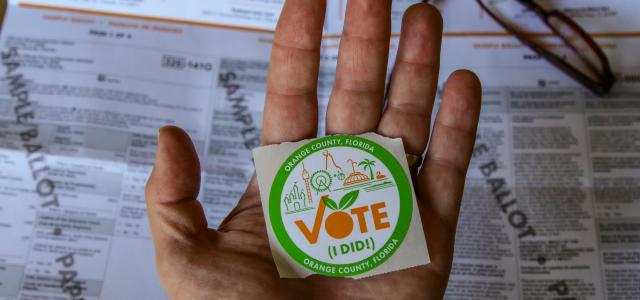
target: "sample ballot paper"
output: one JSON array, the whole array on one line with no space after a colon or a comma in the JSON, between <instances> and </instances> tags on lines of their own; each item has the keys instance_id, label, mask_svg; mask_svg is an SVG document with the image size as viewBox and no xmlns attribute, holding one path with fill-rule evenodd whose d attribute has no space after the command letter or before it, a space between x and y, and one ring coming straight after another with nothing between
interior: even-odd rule
<instances>
[{"instance_id":1,"label":"sample ballot paper","mask_svg":"<svg viewBox=\"0 0 640 300\"><path fill-rule=\"evenodd\" d=\"M215 228L234 206L254 172L251 152L259 143L269 55L275 26L284 0L161 0L5 0L0 46L0 299L166 299L155 271L153 247L147 222L143 189L153 163L158 128L170 123L182 127L192 136L203 166L200 197L210 225ZM470 0L435 1L443 13L445 27L440 77L445 78L456 68L475 70L483 83L483 106L475 150L467 178L447 299L636 299L640 293L640 31L637 0L539 1L562 11L584 26L608 55L618 82L608 97L597 98L513 38ZM346 0L329 0L318 85L320 121L323 117L335 75L335 67ZM416 0L393 3L390 69L393 64L402 14ZM538 31L548 44L561 44L554 36ZM526 22L531 13L515 16Z\"/></svg>"}]
</instances>

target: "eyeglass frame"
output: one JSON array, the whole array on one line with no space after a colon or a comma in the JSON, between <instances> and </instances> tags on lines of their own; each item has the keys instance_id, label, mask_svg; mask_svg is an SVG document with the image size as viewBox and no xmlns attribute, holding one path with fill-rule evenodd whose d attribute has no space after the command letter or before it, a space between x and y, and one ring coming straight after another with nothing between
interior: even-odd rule
<instances>
[{"instance_id":1,"label":"eyeglass frame","mask_svg":"<svg viewBox=\"0 0 640 300\"><path fill-rule=\"evenodd\" d=\"M555 9L547 10L532 0L515 0L535 13L552 31L556 35L561 38L564 44L568 47L595 73L599 80L595 80L590 77L567 62L562 58L529 39L526 34L513 28L495 14L480 0L476 0L479 6L509 33L513 35L521 42L530 48L549 62L586 88L601 97L605 96L611 89L616 80L611 70L609 60L602 49L584 29L565 14ZM550 17L556 17L567 25L583 39L587 44L596 54L602 66L602 71L593 70L593 64L586 58L570 43L568 39L549 23Z\"/></svg>"}]
</instances>

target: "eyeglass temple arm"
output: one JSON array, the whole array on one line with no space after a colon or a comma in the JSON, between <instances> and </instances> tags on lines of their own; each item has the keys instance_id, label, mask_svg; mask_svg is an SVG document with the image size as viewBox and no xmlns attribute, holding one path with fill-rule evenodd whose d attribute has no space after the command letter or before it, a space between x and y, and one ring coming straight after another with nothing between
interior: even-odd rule
<instances>
[{"instance_id":1,"label":"eyeglass temple arm","mask_svg":"<svg viewBox=\"0 0 640 300\"><path fill-rule=\"evenodd\" d=\"M515 0L518 2L540 16L546 16L547 13L546 13L545 9L535 2L536 1L530 0Z\"/></svg>"}]
</instances>

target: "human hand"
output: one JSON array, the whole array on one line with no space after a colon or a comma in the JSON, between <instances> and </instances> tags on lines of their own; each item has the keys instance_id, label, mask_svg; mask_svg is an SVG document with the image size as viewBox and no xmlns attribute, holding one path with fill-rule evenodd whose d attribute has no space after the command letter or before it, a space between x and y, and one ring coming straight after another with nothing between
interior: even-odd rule
<instances>
[{"instance_id":1,"label":"human hand","mask_svg":"<svg viewBox=\"0 0 640 300\"><path fill-rule=\"evenodd\" d=\"M326 277L316 275L303 279L280 279L270 251L255 175L237 206L216 230L209 228L201 205L196 199L200 182L200 168L196 152L187 134L174 126L160 129L156 162L146 188L148 215L155 246L157 266L160 278L169 296L174 299L297 299L320 298L439 299L443 297L452 263L455 232L466 172L474 143L480 108L481 87L478 78L470 71L456 71L447 80L442 104L438 112L426 157L420 173L413 179L431 260L430 264L358 280ZM390 0L349 0L340 50L336 79L327 114L326 134L357 134L374 131L387 137L402 137L407 154L421 155L427 147L431 115L438 82L442 21L438 11L428 4L417 4L408 9L404 16L399 48L390 88L388 106L383 110L385 81L390 34ZM278 24L272 50L263 125L263 145L316 137L317 129L317 83L321 38L325 7L325 1L287 0Z\"/></svg>"}]
</instances>

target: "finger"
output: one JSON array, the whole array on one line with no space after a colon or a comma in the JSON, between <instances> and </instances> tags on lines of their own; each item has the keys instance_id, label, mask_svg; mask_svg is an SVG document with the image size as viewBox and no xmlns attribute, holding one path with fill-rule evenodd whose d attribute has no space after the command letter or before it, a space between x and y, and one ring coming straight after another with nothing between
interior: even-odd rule
<instances>
[{"instance_id":1,"label":"finger","mask_svg":"<svg viewBox=\"0 0 640 300\"><path fill-rule=\"evenodd\" d=\"M239 230L246 232L253 232L257 230L261 234L267 232L263 232L265 223L259 191L256 174L254 173L244 193L237 204L233 209L220 224L217 231L224 232Z\"/></svg>"},{"instance_id":2,"label":"finger","mask_svg":"<svg viewBox=\"0 0 640 300\"><path fill-rule=\"evenodd\" d=\"M149 222L156 249L160 250L170 248L171 244L177 242L186 242L204 232L208 226L202 206L196 199L200 185L200 167L198 157L190 138L182 129L171 126L160 128L159 133L155 165L145 188L145 196Z\"/></svg>"},{"instance_id":3,"label":"finger","mask_svg":"<svg viewBox=\"0 0 640 300\"><path fill-rule=\"evenodd\" d=\"M404 15L399 47L390 86L388 103L379 125L378 132L385 136L402 138L407 153L418 155L423 153L428 141L430 121L438 82L439 62L442 33L442 19L437 9L429 4L417 4L410 7Z\"/></svg>"},{"instance_id":4,"label":"finger","mask_svg":"<svg viewBox=\"0 0 640 300\"><path fill-rule=\"evenodd\" d=\"M471 71L456 71L449 77L444 90L443 100L434 123L434 127L426 158L416 184L418 194L421 204L422 219L433 266L444 272L448 272L452 262L454 241L461 199L464 187L465 178L475 139L481 104L481 85L479 80Z\"/></svg>"},{"instance_id":5,"label":"finger","mask_svg":"<svg viewBox=\"0 0 640 300\"><path fill-rule=\"evenodd\" d=\"M345 23L341 39L334 86L327 112L327 134L334 134L338 133L355 134L376 130L381 114L384 97L384 85L387 68L390 34L390 20L391 0L349 0L347 4Z\"/></svg>"},{"instance_id":6,"label":"finger","mask_svg":"<svg viewBox=\"0 0 640 300\"><path fill-rule=\"evenodd\" d=\"M267 93L264 111L263 132L263 144L270 144L315 137L317 133L317 84L321 38L325 11L325 1L287 0L283 8L277 27L272 48L267 85Z\"/></svg>"}]
</instances>

